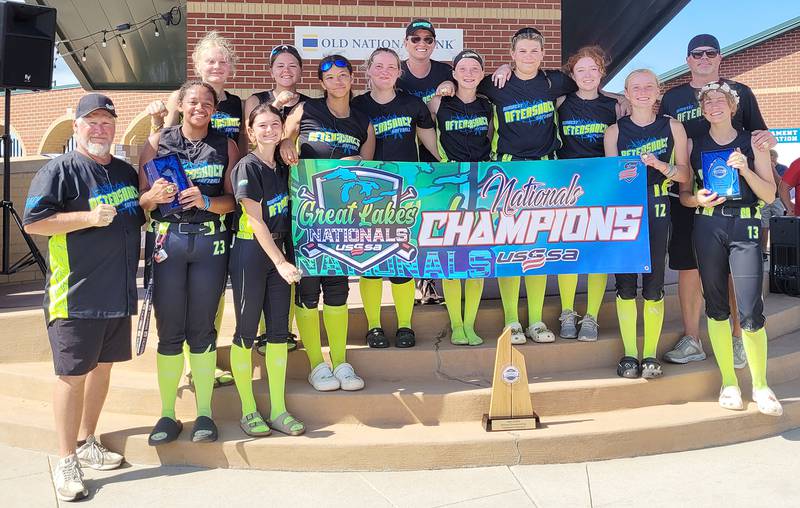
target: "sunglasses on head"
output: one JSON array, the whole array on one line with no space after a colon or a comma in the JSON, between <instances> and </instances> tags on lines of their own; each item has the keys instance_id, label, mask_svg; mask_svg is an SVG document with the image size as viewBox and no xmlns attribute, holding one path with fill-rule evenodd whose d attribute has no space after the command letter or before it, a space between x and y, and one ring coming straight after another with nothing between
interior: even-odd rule
<instances>
[{"instance_id":1,"label":"sunglasses on head","mask_svg":"<svg viewBox=\"0 0 800 508\"><path fill-rule=\"evenodd\" d=\"M694 50L689 53L695 59L701 59L704 55L711 59L716 57L719 55L719 51L715 49L709 49L705 50Z\"/></svg>"},{"instance_id":2,"label":"sunglasses on head","mask_svg":"<svg viewBox=\"0 0 800 508\"><path fill-rule=\"evenodd\" d=\"M280 45L275 47L271 50L270 57L273 57L282 52L286 52L297 53L297 49L293 46L283 44L285 45Z\"/></svg>"},{"instance_id":3,"label":"sunglasses on head","mask_svg":"<svg viewBox=\"0 0 800 508\"><path fill-rule=\"evenodd\" d=\"M512 36L514 37L521 36L519 35L531 34L539 36L543 36L542 35L540 31L534 28L530 27L526 27L521 29L520 29Z\"/></svg>"},{"instance_id":4,"label":"sunglasses on head","mask_svg":"<svg viewBox=\"0 0 800 508\"><path fill-rule=\"evenodd\" d=\"M413 44L417 44L421 41L428 45L432 45L433 44L435 40L433 37L429 36L424 37L413 35L415 36L410 36L409 39Z\"/></svg>"},{"instance_id":5,"label":"sunglasses on head","mask_svg":"<svg viewBox=\"0 0 800 508\"><path fill-rule=\"evenodd\" d=\"M325 61L320 64L320 71L325 72L329 71L334 65L340 68L348 68L348 64L345 60L339 59L335 59L333 60L329 60Z\"/></svg>"}]
</instances>

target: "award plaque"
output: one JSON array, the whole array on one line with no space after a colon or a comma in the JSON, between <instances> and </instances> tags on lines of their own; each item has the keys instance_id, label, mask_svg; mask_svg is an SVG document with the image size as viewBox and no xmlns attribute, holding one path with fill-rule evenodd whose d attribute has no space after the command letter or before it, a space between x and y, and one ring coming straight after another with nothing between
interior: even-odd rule
<instances>
[{"instance_id":1,"label":"award plaque","mask_svg":"<svg viewBox=\"0 0 800 508\"><path fill-rule=\"evenodd\" d=\"M511 331L507 328L498 339L489 413L483 415L483 425L486 431L530 430L540 426L540 418L533 410L532 406L524 357L510 342Z\"/></svg>"},{"instance_id":2,"label":"award plaque","mask_svg":"<svg viewBox=\"0 0 800 508\"><path fill-rule=\"evenodd\" d=\"M160 178L163 178L176 186L178 193L192 186L191 182L186 175L180 160L176 154L171 153L164 156L158 157L144 164L144 170L150 185ZM183 211L177 193L172 203L159 204L159 210L162 216L165 216Z\"/></svg>"},{"instance_id":3,"label":"award plaque","mask_svg":"<svg viewBox=\"0 0 800 508\"><path fill-rule=\"evenodd\" d=\"M701 160L703 172L703 185L705 189L718 194L718 196L733 199L741 197L739 175L737 170L727 165L727 160L734 150L730 149L723 149L725 150L705 151L701 153Z\"/></svg>"}]
</instances>

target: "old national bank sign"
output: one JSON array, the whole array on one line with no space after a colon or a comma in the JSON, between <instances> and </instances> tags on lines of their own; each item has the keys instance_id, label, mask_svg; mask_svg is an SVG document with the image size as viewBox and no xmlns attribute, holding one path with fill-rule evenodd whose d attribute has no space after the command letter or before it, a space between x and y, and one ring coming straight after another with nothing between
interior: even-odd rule
<instances>
[{"instance_id":1,"label":"old national bank sign","mask_svg":"<svg viewBox=\"0 0 800 508\"><path fill-rule=\"evenodd\" d=\"M403 46L405 35L405 28L379 28L333 27L329 26L323 27L305 26L307 27L294 27L295 45L300 51L304 59L320 59L331 54L341 54L352 60L366 60L373 51L380 47L388 47L398 52L403 59L407 56ZM436 49L433 56L434 59L446 61L450 60L463 49L463 29L436 29Z\"/></svg>"}]
</instances>

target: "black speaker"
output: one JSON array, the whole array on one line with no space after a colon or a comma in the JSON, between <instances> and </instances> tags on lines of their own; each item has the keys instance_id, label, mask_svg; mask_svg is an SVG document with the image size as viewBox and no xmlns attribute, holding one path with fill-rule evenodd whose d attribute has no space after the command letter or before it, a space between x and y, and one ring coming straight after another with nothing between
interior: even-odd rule
<instances>
[{"instance_id":1,"label":"black speaker","mask_svg":"<svg viewBox=\"0 0 800 508\"><path fill-rule=\"evenodd\" d=\"M56 8L9 2L2 2L0 6L0 88L40 90L52 88L53 63L56 22Z\"/></svg>"},{"instance_id":2,"label":"black speaker","mask_svg":"<svg viewBox=\"0 0 800 508\"><path fill-rule=\"evenodd\" d=\"M770 218L770 293L782 293L793 296L800 296L800 217L780 216Z\"/></svg>"}]
</instances>

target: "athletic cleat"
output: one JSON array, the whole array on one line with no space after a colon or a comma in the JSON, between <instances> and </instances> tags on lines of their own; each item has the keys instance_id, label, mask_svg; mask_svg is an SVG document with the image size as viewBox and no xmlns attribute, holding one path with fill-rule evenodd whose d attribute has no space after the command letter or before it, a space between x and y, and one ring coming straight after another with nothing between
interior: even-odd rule
<instances>
[{"instance_id":1,"label":"athletic cleat","mask_svg":"<svg viewBox=\"0 0 800 508\"><path fill-rule=\"evenodd\" d=\"M761 389L753 389L752 396L753 401L756 402L759 412L766 415L773 416L781 416L783 413L783 409L781 404L773 392L770 388L765 388Z\"/></svg>"},{"instance_id":2,"label":"athletic cleat","mask_svg":"<svg viewBox=\"0 0 800 508\"><path fill-rule=\"evenodd\" d=\"M706 359L706 354L703 349L702 344L699 340L690 335L686 335L681 338L672 350L664 354L664 360L671 363L684 364L694 361L702 361Z\"/></svg>"},{"instance_id":3,"label":"athletic cleat","mask_svg":"<svg viewBox=\"0 0 800 508\"><path fill-rule=\"evenodd\" d=\"M506 329L510 329L511 335L510 343L514 345L518 345L525 344L527 341L526 335L523 331L521 324L518 322L513 322L506 325L503 331L504 333Z\"/></svg>"},{"instance_id":4,"label":"athletic cleat","mask_svg":"<svg viewBox=\"0 0 800 508\"><path fill-rule=\"evenodd\" d=\"M741 337L733 336L733 349L734 369L741 369L747 367L747 360L746 353L744 348L743 341Z\"/></svg>"},{"instance_id":5,"label":"athletic cleat","mask_svg":"<svg viewBox=\"0 0 800 508\"><path fill-rule=\"evenodd\" d=\"M742 399L741 392L738 386L723 386L720 391L720 395L718 401L720 406L725 409L734 410L741 410L745 408Z\"/></svg>"},{"instance_id":6,"label":"athletic cleat","mask_svg":"<svg viewBox=\"0 0 800 508\"><path fill-rule=\"evenodd\" d=\"M318 391L333 391L338 390L341 386L339 381L333 374L329 366L323 362L315 367L308 376L309 383Z\"/></svg>"},{"instance_id":7,"label":"athletic cleat","mask_svg":"<svg viewBox=\"0 0 800 508\"><path fill-rule=\"evenodd\" d=\"M349 391L357 391L363 389L365 385L363 379L356 375L352 366L348 363L342 363L334 369L333 374L340 384L342 390Z\"/></svg>"},{"instance_id":8,"label":"athletic cleat","mask_svg":"<svg viewBox=\"0 0 800 508\"><path fill-rule=\"evenodd\" d=\"M111 470L120 467L124 459L122 455L109 450L98 441L96 440L95 436L91 435L86 438L86 443L79 447L76 452L77 457L81 466L91 468L97 470Z\"/></svg>"},{"instance_id":9,"label":"athletic cleat","mask_svg":"<svg viewBox=\"0 0 800 508\"><path fill-rule=\"evenodd\" d=\"M566 339L576 339L578 336L577 324L578 314L570 309L562 311L562 312L559 318L560 324L560 330L559 337Z\"/></svg>"},{"instance_id":10,"label":"athletic cleat","mask_svg":"<svg viewBox=\"0 0 800 508\"><path fill-rule=\"evenodd\" d=\"M555 341L555 336L553 332L549 330L545 324L541 321L530 324L526 332L533 342L540 343L551 343Z\"/></svg>"},{"instance_id":11,"label":"athletic cleat","mask_svg":"<svg viewBox=\"0 0 800 508\"><path fill-rule=\"evenodd\" d=\"M76 455L71 455L59 460L53 473L53 481L58 499L64 501L76 501L87 496L89 492L83 481L83 475Z\"/></svg>"},{"instance_id":12,"label":"athletic cleat","mask_svg":"<svg viewBox=\"0 0 800 508\"><path fill-rule=\"evenodd\" d=\"M598 332L599 326L595 318L587 313L579 322L581 325L578 335L578 341L589 342L597 341L598 337Z\"/></svg>"}]
</instances>

